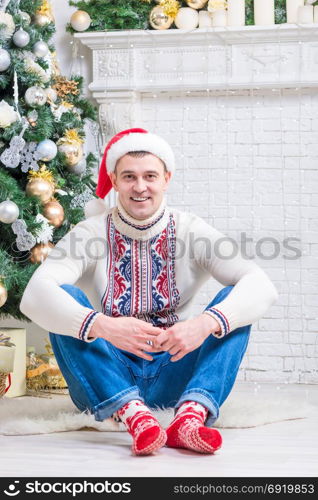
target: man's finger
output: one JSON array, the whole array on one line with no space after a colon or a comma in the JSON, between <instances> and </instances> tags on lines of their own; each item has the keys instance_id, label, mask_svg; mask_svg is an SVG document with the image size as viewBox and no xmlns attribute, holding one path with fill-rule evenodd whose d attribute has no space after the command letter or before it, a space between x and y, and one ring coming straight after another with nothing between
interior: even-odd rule
<instances>
[{"instance_id":1,"label":"man's finger","mask_svg":"<svg viewBox=\"0 0 318 500\"><path fill-rule=\"evenodd\" d=\"M166 332L163 332L162 335L158 336L156 339L156 345L160 345L161 346L166 342L170 339L169 338Z\"/></svg>"},{"instance_id":2,"label":"man's finger","mask_svg":"<svg viewBox=\"0 0 318 500\"><path fill-rule=\"evenodd\" d=\"M140 357L146 360L152 361L153 360L152 356L151 356L148 354L142 349L138 349L133 353Z\"/></svg>"},{"instance_id":3,"label":"man's finger","mask_svg":"<svg viewBox=\"0 0 318 500\"><path fill-rule=\"evenodd\" d=\"M183 358L185 354L186 353L182 351L178 351L180 352L176 355L172 357L171 357L170 361L175 362Z\"/></svg>"},{"instance_id":4,"label":"man's finger","mask_svg":"<svg viewBox=\"0 0 318 500\"><path fill-rule=\"evenodd\" d=\"M180 350L180 347L176 345L174 346L172 346L168 351L171 356L173 356L177 354Z\"/></svg>"}]
</instances>

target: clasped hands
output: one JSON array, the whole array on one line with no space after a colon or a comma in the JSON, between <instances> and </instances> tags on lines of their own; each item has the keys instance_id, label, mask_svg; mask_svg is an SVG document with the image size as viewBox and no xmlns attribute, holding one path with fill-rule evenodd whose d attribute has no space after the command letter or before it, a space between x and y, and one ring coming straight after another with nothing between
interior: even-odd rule
<instances>
[{"instance_id":1,"label":"clasped hands","mask_svg":"<svg viewBox=\"0 0 318 500\"><path fill-rule=\"evenodd\" d=\"M179 322L165 330L153 326L149 323L133 317L124 317L114 318L101 315L97 318L92 327L90 335L94 337L100 337L105 339L118 348L132 353L142 358L150 361L153 359L151 353L166 351L171 354L171 361L178 361L190 352L200 347L205 340L212 332L216 332L220 330L220 325L215 319L207 314L202 314L194 318Z\"/></svg>"}]
</instances>

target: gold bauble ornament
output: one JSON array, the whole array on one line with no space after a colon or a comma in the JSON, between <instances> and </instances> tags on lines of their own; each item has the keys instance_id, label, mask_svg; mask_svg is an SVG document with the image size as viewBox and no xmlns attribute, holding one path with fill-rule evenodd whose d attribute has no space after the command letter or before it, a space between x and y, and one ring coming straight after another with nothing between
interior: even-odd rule
<instances>
[{"instance_id":1,"label":"gold bauble ornament","mask_svg":"<svg viewBox=\"0 0 318 500\"><path fill-rule=\"evenodd\" d=\"M30 254L29 259L31 263L42 263L46 258L54 246L51 242L47 242L49 243L41 243L36 245L30 250Z\"/></svg>"},{"instance_id":2,"label":"gold bauble ornament","mask_svg":"<svg viewBox=\"0 0 318 500\"><path fill-rule=\"evenodd\" d=\"M208 0L185 0L187 5L192 8L197 10L201 9L206 5Z\"/></svg>"},{"instance_id":3,"label":"gold bauble ornament","mask_svg":"<svg viewBox=\"0 0 318 500\"><path fill-rule=\"evenodd\" d=\"M70 129L65 132L65 136L59 139L58 143L58 150L65 155L65 162L67 166L74 166L82 160L83 156L83 152L82 147L83 139L79 135L76 129Z\"/></svg>"},{"instance_id":4,"label":"gold bauble ornament","mask_svg":"<svg viewBox=\"0 0 318 500\"><path fill-rule=\"evenodd\" d=\"M64 220L64 210L61 204L56 200L52 200L44 205L42 212L43 216L48 220L50 224L57 228L61 226Z\"/></svg>"},{"instance_id":5,"label":"gold bauble ornament","mask_svg":"<svg viewBox=\"0 0 318 500\"><path fill-rule=\"evenodd\" d=\"M71 166L73 166L80 162L83 156L83 152L81 144L73 142L66 142L58 146L58 150L65 155L65 161L66 165Z\"/></svg>"},{"instance_id":6,"label":"gold bauble ornament","mask_svg":"<svg viewBox=\"0 0 318 500\"><path fill-rule=\"evenodd\" d=\"M0 307L2 307L6 302L8 297L7 290L3 283L0 280Z\"/></svg>"},{"instance_id":7,"label":"gold bauble ornament","mask_svg":"<svg viewBox=\"0 0 318 500\"><path fill-rule=\"evenodd\" d=\"M29 180L26 186L26 194L29 196L35 196L40 199L40 201L44 204L50 201L54 193L54 184L44 179L40 178L34 178Z\"/></svg>"},{"instance_id":8,"label":"gold bauble ornament","mask_svg":"<svg viewBox=\"0 0 318 500\"><path fill-rule=\"evenodd\" d=\"M162 30L169 29L174 21L173 17L169 16L168 15L164 13L163 7L159 5L158 5L151 10L149 17L149 22L152 28L156 29L157 30Z\"/></svg>"},{"instance_id":9,"label":"gold bauble ornament","mask_svg":"<svg viewBox=\"0 0 318 500\"><path fill-rule=\"evenodd\" d=\"M34 17L34 22L36 26L42 27L51 22L51 19L46 15L40 13L36 13Z\"/></svg>"},{"instance_id":10,"label":"gold bauble ornament","mask_svg":"<svg viewBox=\"0 0 318 500\"><path fill-rule=\"evenodd\" d=\"M89 27L91 23L91 19L89 15L86 11L81 10L77 10L79 11L74 12L71 17L70 19L70 23L72 27L75 31L81 32L87 30Z\"/></svg>"}]
</instances>

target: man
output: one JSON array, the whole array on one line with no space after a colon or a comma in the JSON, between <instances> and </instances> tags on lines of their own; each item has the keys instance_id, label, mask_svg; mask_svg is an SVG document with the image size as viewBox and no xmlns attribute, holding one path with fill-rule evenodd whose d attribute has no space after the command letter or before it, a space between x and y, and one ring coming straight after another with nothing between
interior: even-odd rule
<instances>
[{"instance_id":1,"label":"man","mask_svg":"<svg viewBox=\"0 0 318 500\"><path fill-rule=\"evenodd\" d=\"M71 398L79 410L92 412L98 422L115 415L122 421L133 438L133 452L137 455L146 455L155 452L164 445L177 448L184 448L201 453L212 453L221 447L222 439L219 432L211 427L218 416L220 407L232 389L249 338L250 324L256 321L265 313L277 296L277 292L268 278L256 264L233 253L232 245L223 235L195 215L167 208L164 197L174 169L174 155L169 145L161 138L142 129L129 129L118 134L107 144L101 165L96 194L103 200L112 187L119 193L117 206L90 217L76 225L56 246L42 265L36 270L24 293L20 308L25 315L49 331L54 353L68 385ZM191 309L196 293L211 276L225 286L200 315L191 318ZM82 289L74 286L83 276L89 279L101 302L101 311L94 309ZM175 407L175 417L167 429L163 429L151 411L155 407Z\"/></svg>"}]
</instances>

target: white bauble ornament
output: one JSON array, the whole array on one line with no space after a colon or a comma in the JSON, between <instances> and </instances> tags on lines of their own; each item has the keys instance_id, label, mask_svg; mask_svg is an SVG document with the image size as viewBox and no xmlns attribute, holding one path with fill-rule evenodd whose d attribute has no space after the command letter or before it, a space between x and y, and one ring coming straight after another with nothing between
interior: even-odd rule
<instances>
[{"instance_id":1,"label":"white bauble ornament","mask_svg":"<svg viewBox=\"0 0 318 500\"><path fill-rule=\"evenodd\" d=\"M20 48L27 46L30 40L30 37L28 33L21 28L15 32L13 36L13 41L16 46Z\"/></svg>"},{"instance_id":2,"label":"white bauble ornament","mask_svg":"<svg viewBox=\"0 0 318 500\"><path fill-rule=\"evenodd\" d=\"M14 223L13 222L18 218L19 214L19 209L17 205L13 202L9 200L6 200L1 203L0 204L0 222L8 224Z\"/></svg>"},{"instance_id":3,"label":"white bauble ornament","mask_svg":"<svg viewBox=\"0 0 318 500\"><path fill-rule=\"evenodd\" d=\"M49 139L45 139L38 144L37 149L36 151L40 154L41 154L40 160L43 161L51 161L56 156L57 152L57 147L55 143L51 140Z\"/></svg>"},{"instance_id":4,"label":"white bauble ornament","mask_svg":"<svg viewBox=\"0 0 318 500\"><path fill-rule=\"evenodd\" d=\"M25 94L25 100L28 105L32 107L41 106L42 106L46 103L47 99L47 97L46 93L44 89L38 86L33 86L28 88Z\"/></svg>"},{"instance_id":5,"label":"white bauble ornament","mask_svg":"<svg viewBox=\"0 0 318 500\"><path fill-rule=\"evenodd\" d=\"M43 41L37 41L33 46L32 50L35 55L35 56L40 58L46 56L49 50L48 45Z\"/></svg>"},{"instance_id":6,"label":"white bauble ornament","mask_svg":"<svg viewBox=\"0 0 318 500\"><path fill-rule=\"evenodd\" d=\"M73 29L80 32L84 31L90 26L91 20L91 19L88 13L84 11L80 10L74 12L71 17L70 19L70 23Z\"/></svg>"},{"instance_id":7,"label":"white bauble ornament","mask_svg":"<svg viewBox=\"0 0 318 500\"><path fill-rule=\"evenodd\" d=\"M186 30L190 30L194 29L198 26L199 18L198 11L193 9L189 7L182 7L184 8L180 8L178 12L174 21L175 24L177 28Z\"/></svg>"},{"instance_id":8,"label":"white bauble ornament","mask_svg":"<svg viewBox=\"0 0 318 500\"><path fill-rule=\"evenodd\" d=\"M24 11L20 11L19 14L22 19L26 25L29 25L31 23L31 19L30 15L26 12Z\"/></svg>"},{"instance_id":9,"label":"white bauble ornament","mask_svg":"<svg viewBox=\"0 0 318 500\"><path fill-rule=\"evenodd\" d=\"M0 25L2 25L2 27L0 27L0 39L4 39L5 40L11 38L15 30L15 24L12 15L1 11L0 14Z\"/></svg>"},{"instance_id":10,"label":"white bauble ornament","mask_svg":"<svg viewBox=\"0 0 318 500\"><path fill-rule=\"evenodd\" d=\"M10 55L8 51L2 48L0 48L0 72L2 72L6 71L9 67L11 63L11 60Z\"/></svg>"},{"instance_id":11,"label":"white bauble ornament","mask_svg":"<svg viewBox=\"0 0 318 500\"><path fill-rule=\"evenodd\" d=\"M47 100L54 103L57 99L58 96L56 90L51 87L45 89L45 92L47 96Z\"/></svg>"}]
</instances>

